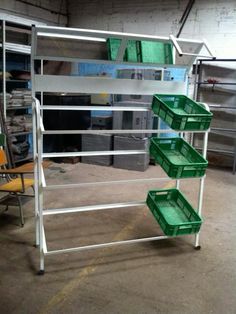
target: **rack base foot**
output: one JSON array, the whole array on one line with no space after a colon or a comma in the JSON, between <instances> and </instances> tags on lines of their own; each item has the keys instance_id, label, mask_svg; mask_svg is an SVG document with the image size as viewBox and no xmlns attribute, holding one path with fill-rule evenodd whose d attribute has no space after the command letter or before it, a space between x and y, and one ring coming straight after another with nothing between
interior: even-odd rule
<instances>
[{"instance_id":1,"label":"rack base foot","mask_svg":"<svg viewBox=\"0 0 236 314\"><path fill-rule=\"evenodd\" d=\"M37 274L37 275L41 276L44 275L45 271L43 270L39 270Z\"/></svg>"},{"instance_id":2,"label":"rack base foot","mask_svg":"<svg viewBox=\"0 0 236 314\"><path fill-rule=\"evenodd\" d=\"M34 244L35 249L36 248L39 248L39 244Z\"/></svg>"},{"instance_id":3,"label":"rack base foot","mask_svg":"<svg viewBox=\"0 0 236 314\"><path fill-rule=\"evenodd\" d=\"M199 245L193 248L196 250L201 250L201 246Z\"/></svg>"}]
</instances>

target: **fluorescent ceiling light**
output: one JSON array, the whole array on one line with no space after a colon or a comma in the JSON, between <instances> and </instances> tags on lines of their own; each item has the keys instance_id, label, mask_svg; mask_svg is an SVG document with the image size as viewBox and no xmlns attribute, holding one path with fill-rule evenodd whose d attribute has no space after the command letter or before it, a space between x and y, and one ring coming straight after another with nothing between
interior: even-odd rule
<instances>
[{"instance_id":1,"label":"fluorescent ceiling light","mask_svg":"<svg viewBox=\"0 0 236 314\"><path fill-rule=\"evenodd\" d=\"M89 37L85 36L81 36L65 34L52 33L38 32L38 36L48 37L61 38L71 39L84 40L91 41L106 42L106 40L105 38Z\"/></svg>"}]
</instances>

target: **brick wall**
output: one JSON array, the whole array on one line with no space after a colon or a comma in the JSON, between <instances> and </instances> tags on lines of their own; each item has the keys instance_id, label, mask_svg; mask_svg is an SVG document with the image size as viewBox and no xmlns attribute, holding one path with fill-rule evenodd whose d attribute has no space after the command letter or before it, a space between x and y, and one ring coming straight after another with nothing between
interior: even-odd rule
<instances>
[{"instance_id":1,"label":"brick wall","mask_svg":"<svg viewBox=\"0 0 236 314\"><path fill-rule=\"evenodd\" d=\"M33 0L28 0L24 1L18 0L1 0L0 3L1 4L0 9L0 19L2 14L8 14L15 15L29 19L38 21L43 22L48 24L61 25L66 25L68 21L67 16L67 0L52 0L54 1L46 0L39 0L41 1Z\"/></svg>"},{"instance_id":2,"label":"brick wall","mask_svg":"<svg viewBox=\"0 0 236 314\"><path fill-rule=\"evenodd\" d=\"M179 25L177 25L189 0L145 0L95 0L91 1L81 0L69 0L69 4L68 8L69 14L69 25L83 28L100 29L114 31L119 31L149 34L163 35L168 36L170 33L177 34ZM236 39L236 0L230 0L226 1L220 0L196 0L194 6L184 27L182 32L181 37L201 39L205 38L216 53L217 57L235 57L236 53L236 48L233 43Z\"/></svg>"}]
</instances>

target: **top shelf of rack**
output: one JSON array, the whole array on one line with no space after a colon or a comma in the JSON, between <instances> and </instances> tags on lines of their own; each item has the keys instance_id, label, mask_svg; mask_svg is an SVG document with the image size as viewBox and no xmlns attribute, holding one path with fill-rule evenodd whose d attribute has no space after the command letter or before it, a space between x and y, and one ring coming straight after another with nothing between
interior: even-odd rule
<instances>
[{"instance_id":1,"label":"top shelf of rack","mask_svg":"<svg viewBox=\"0 0 236 314\"><path fill-rule=\"evenodd\" d=\"M168 36L170 37L115 32L96 30L59 27L45 26L37 26L32 28L32 40L34 48L32 51L34 60L47 60L77 62L115 63L119 64L144 65L143 63L141 62L123 62L125 52L129 43L133 41L158 42L169 44L174 48L173 53L174 61L172 66L178 66L190 68L197 57L215 58L205 41L180 38L177 38L172 35ZM121 40L117 55L114 61L109 61L106 55L104 58L104 52L106 48L107 40L112 38ZM154 66L168 67L172 65L169 64L149 63L145 63L145 65ZM100 58L91 57L91 50L96 49L100 54ZM204 56L200 53L204 48L206 52ZM58 43L55 45L55 40ZM61 46L62 49L57 49ZM64 55L57 55L61 53Z\"/></svg>"},{"instance_id":2,"label":"top shelf of rack","mask_svg":"<svg viewBox=\"0 0 236 314\"><path fill-rule=\"evenodd\" d=\"M31 51L31 47L32 46L19 44L7 42L5 44L5 48L7 52L15 53L19 53L23 54L30 55ZM0 43L0 47L2 48L2 43Z\"/></svg>"}]
</instances>

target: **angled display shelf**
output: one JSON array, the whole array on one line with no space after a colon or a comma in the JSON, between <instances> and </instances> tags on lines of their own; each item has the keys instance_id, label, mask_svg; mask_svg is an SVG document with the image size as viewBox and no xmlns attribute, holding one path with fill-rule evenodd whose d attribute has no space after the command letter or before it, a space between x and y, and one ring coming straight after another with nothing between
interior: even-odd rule
<instances>
[{"instance_id":1,"label":"angled display shelf","mask_svg":"<svg viewBox=\"0 0 236 314\"><path fill-rule=\"evenodd\" d=\"M153 64L160 67L179 67L184 68L188 71L204 45L207 49L209 58L213 57L205 42L197 40L190 40L171 37L163 37L81 29L54 27L32 27L32 90L34 99L33 110L34 142L35 180L36 204L35 208L36 224L36 243L39 247L40 253L40 269L39 274L43 274L45 269L44 262L45 256L100 248L118 245L166 239L166 235L90 245L49 251L47 245L44 229L44 216L112 209L126 208L145 205L145 200L120 203L63 208L46 209L43 200L43 191L66 189L93 186L129 183L134 184L142 182L171 181L175 180L177 189L181 181L167 177L132 180L127 180L55 185L48 185L45 179L42 163L44 158L72 156L126 155L147 154L147 150L122 150L67 152L56 152L44 153L42 147L43 136L50 134L116 134L157 133L173 133L173 130L154 129L136 130L49 130L44 129L42 115L45 110L94 110L94 107L72 106L45 106L36 97L36 93L52 92L61 93L94 93L146 95L160 94L187 94L187 81L159 81L128 79L118 79L112 78L68 76L54 75L43 75L43 62L48 60L57 61L96 63L123 64L128 65L146 65L142 63L124 62L123 57L129 40L139 40L170 43L174 48L173 64ZM117 55L117 59L113 61L107 59L94 57L88 58L78 48L84 49L84 43L106 43L107 38L116 38L122 41ZM127 107L103 106L96 109L114 111L118 110L135 111L148 111L147 107ZM200 181L198 201L198 212L201 216L204 182L205 176L198 178ZM55 52L47 43L51 40L62 41L65 49L61 50L56 46ZM206 157L208 130L204 131L195 131L204 134L204 140L203 157ZM34 62L41 61L41 74L35 74ZM66 53L66 45L71 41L76 41L75 45L68 45L77 49L68 50L69 57ZM199 232L195 238L195 247L200 249L199 240ZM184 133L193 133L193 131L187 131ZM153 65L148 63L149 67Z\"/></svg>"}]
</instances>

